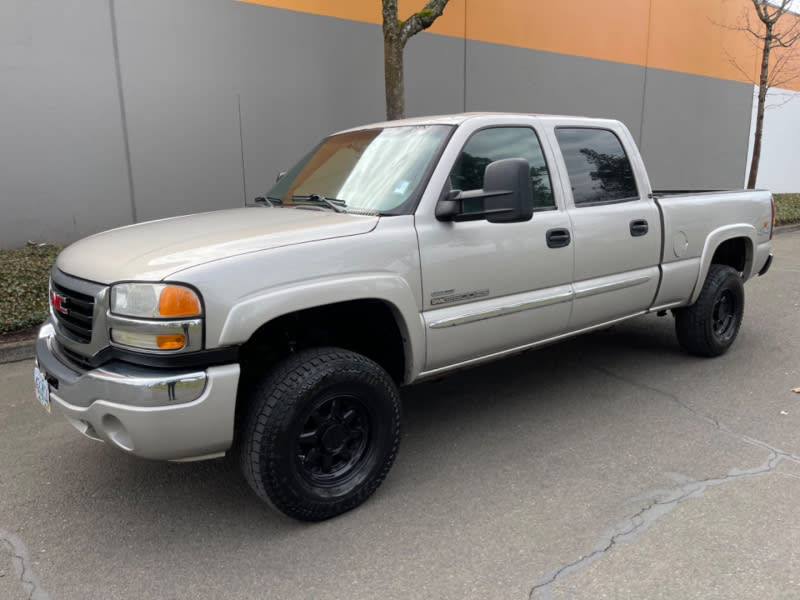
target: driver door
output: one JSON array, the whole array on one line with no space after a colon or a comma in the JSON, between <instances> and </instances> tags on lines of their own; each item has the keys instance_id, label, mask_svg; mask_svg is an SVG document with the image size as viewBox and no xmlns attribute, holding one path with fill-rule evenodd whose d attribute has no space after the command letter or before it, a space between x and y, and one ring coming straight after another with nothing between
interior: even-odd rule
<instances>
[{"instance_id":1,"label":"driver door","mask_svg":"<svg viewBox=\"0 0 800 600\"><path fill-rule=\"evenodd\" d=\"M535 210L529 222L491 223L485 220L456 222L436 220L433 215L418 216L416 220L421 258L423 297L423 314L427 335L427 357L425 370L429 372L530 345L563 332L569 319L572 300L573 246L570 240L569 218L561 201L557 202L551 183L550 171L536 130L529 126L504 126L479 129L469 137L450 172L450 188L464 191L483 188L483 173L488 163L505 158L526 158L531 166L531 181ZM480 210L480 206L463 206L465 212ZM480 203L482 198L467 202Z\"/></svg>"}]
</instances>

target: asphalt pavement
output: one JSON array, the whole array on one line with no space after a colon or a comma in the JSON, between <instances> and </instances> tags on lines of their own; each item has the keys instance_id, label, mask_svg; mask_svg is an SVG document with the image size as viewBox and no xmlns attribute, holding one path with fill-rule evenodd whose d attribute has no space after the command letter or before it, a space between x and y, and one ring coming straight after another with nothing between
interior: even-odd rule
<instances>
[{"instance_id":1,"label":"asphalt pavement","mask_svg":"<svg viewBox=\"0 0 800 600\"><path fill-rule=\"evenodd\" d=\"M583 599L800 598L800 394L791 391L800 386L800 231L775 237L776 258L770 273L747 284L745 318L737 343L725 356L712 360L689 357L678 348L671 317L645 316L600 332L403 390L404 434L398 458L385 483L365 505L341 517L319 524L296 523L261 504L228 459L188 464L157 463L134 458L80 436L58 413L48 415L34 399L30 359L0 365L0 598L12 600L159 598L381 599L480 598Z\"/></svg>"}]
</instances>

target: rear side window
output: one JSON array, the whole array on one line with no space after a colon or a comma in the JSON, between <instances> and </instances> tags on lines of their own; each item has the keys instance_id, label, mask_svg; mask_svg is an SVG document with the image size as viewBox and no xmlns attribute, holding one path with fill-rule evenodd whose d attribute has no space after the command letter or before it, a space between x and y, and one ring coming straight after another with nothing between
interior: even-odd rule
<instances>
[{"instance_id":1,"label":"rear side window","mask_svg":"<svg viewBox=\"0 0 800 600\"><path fill-rule=\"evenodd\" d=\"M482 189L484 172L490 162L508 158L523 158L529 161L531 187L533 196L534 208L539 210L556 208L549 173L539 140L535 132L529 127L497 127L480 130L470 137L457 160L450 175L451 188L464 191ZM465 211L482 210L483 199L472 199L466 202Z\"/></svg>"},{"instance_id":2,"label":"rear side window","mask_svg":"<svg viewBox=\"0 0 800 600\"><path fill-rule=\"evenodd\" d=\"M568 172L574 200L576 206L637 199L639 195L630 162L617 136L610 130L586 128L557 128L555 132Z\"/></svg>"}]
</instances>

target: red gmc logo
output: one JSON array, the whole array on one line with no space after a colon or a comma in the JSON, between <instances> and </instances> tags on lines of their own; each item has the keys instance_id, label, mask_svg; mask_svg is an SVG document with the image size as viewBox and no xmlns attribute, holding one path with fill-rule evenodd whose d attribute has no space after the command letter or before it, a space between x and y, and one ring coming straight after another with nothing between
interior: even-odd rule
<instances>
[{"instance_id":1,"label":"red gmc logo","mask_svg":"<svg viewBox=\"0 0 800 600\"><path fill-rule=\"evenodd\" d=\"M50 290L50 303L54 310L59 312L65 315L69 314L69 310L66 306L67 302L67 297L52 290Z\"/></svg>"}]
</instances>

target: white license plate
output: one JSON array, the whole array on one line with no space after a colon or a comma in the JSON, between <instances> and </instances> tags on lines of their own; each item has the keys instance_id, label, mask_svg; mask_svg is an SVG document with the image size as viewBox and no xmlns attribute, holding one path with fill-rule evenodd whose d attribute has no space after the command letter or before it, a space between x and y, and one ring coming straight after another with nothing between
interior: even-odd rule
<instances>
[{"instance_id":1,"label":"white license plate","mask_svg":"<svg viewBox=\"0 0 800 600\"><path fill-rule=\"evenodd\" d=\"M43 372L36 366L34 369L34 383L36 398L49 414L51 412L50 397L49 398L50 392L49 385Z\"/></svg>"}]
</instances>

